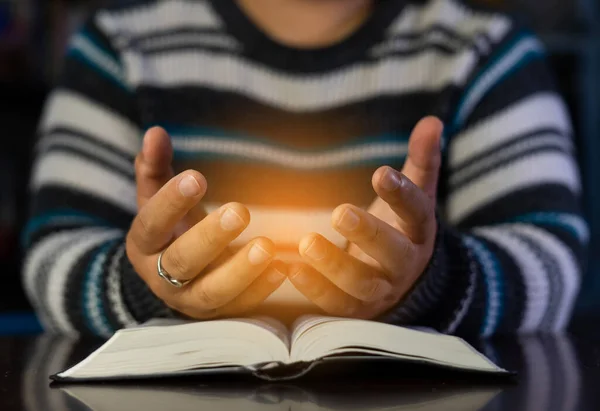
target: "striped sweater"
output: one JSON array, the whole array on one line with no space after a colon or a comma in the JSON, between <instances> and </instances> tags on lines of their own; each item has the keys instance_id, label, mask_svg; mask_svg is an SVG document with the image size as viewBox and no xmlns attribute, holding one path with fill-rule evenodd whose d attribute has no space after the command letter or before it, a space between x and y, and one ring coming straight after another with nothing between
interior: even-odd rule
<instances>
[{"instance_id":1,"label":"striped sweater","mask_svg":"<svg viewBox=\"0 0 600 411\"><path fill-rule=\"evenodd\" d=\"M257 28L232 0L142 0L96 13L69 44L62 79L50 97L40 125L31 185L32 213L23 237L27 253L22 278L28 295L47 330L108 336L117 329L169 313L134 271L124 251L124 238L136 211L134 161L145 129L159 124L169 132L175 149L174 169L196 168L206 176L210 187L204 200L209 211L230 200L247 204L253 218L249 228L236 241L237 246L260 234L272 238L285 258L293 259L300 236L318 231L342 248L346 242L329 225L331 211L342 202L366 207L376 198L369 182L374 169L385 164L400 168L404 160L410 131L421 117L432 114L444 120L443 160L438 197L439 232L433 259L405 300L379 320L392 323L423 325L461 336L488 336L499 333L561 330L567 324L579 287L588 235L578 204L581 189L568 114L545 64L543 47L533 35L505 16L469 6L457 0L379 1L366 22L344 41L319 49L297 49L278 43Z\"/></svg>"}]
</instances>

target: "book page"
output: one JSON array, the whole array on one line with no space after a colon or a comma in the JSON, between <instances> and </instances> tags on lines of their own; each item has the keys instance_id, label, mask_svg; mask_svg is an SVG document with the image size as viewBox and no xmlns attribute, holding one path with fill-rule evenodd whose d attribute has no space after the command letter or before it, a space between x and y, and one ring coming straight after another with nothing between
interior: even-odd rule
<instances>
[{"instance_id":1,"label":"book page","mask_svg":"<svg viewBox=\"0 0 600 411\"><path fill-rule=\"evenodd\" d=\"M298 320L294 326L292 341L291 361L311 362L324 357L350 354L365 355L422 361L435 364L465 369L494 372L506 372L458 337L434 333L430 330L423 331L372 321L322 317L305 317Z\"/></svg>"},{"instance_id":2,"label":"book page","mask_svg":"<svg viewBox=\"0 0 600 411\"><path fill-rule=\"evenodd\" d=\"M276 335L280 339L284 342L289 351L291 347L290 333L286 326L281 322L271 317L263 316L255 316L257 317L239 318L228 320L231 321L244 322L252 324L262 328Z\"/></svg>"},{"instance_id":3,"label":"book page","mask_svg":"<svg viewBox=\"0 0 600 411\"><path fill-rule=\"evenodd\" d=\"M335 321L340 319L334 317L330 317L314 315L305 315L298 318L292 325L291 344L294 345L299 338L303 335L310 329L324 323Z\"/></svg>"},{"instance_id":4,"label":"book page","mask_svg":"<svg viewBox=\"0 0 600 411\"><path fill-rule=\"evenodd\" d=\"M289 335L284 325L268 318L239 318L225 320L186 322L175 325L171 322L156 321L143 327L120 330L109 340L80 363L61 373L57 374L57 378L85 378L89 379L125 376L129 377L182 372L190 369L214 368L234 366L251 367L257 364L287 362L289 358Z\"/></svg>"},{"instance_id":5,"label":"book page","mask_svg":"<svg viewBox=\"0 0 600 411\"><path fill-rule=\"evenodd\" d=\"M221 321L229 321L249 323L257 326L274 334L285 343L289 351L290 343L290 333L286 326L281 322L271 317L263 316L253 316L255 317L225 319ZM127 327L128 330L142 329L152 327L165 327L200 323L204 321L198 321L172 318L155 318L141 324Z\"/></svg>"}]
</instances>

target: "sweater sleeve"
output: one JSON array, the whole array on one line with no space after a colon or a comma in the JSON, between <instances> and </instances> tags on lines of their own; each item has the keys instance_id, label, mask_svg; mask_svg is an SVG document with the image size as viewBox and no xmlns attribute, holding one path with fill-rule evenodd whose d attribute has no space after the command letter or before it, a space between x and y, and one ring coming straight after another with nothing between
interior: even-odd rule
<instances>
[{"instance_id":1,"label":"sweater sleeve","mask_svg":"<svg viewBox=\"0 0 600 411\"><path fill-rule=\"evenodd\" d=\"M573 132L565 105L556 90L544 60L541 43L528 32L516 28L511 30L490 55L479 64L457 102L455 115L447 121L444 160L441 180L439 231L433 259L413 291L385 320L393 323L426 325L444 332L466 336L488 336L501 333L559 331L567 325L577 295L584 264L589 231L580 211L579 199L581 191L579 173L574 153Z\"/></svg>"},{"instance_id":2,"label":"sweater sleeve","mask_svg":"<svg viewBox=\"0 0 600 411\"><path fill-rule=\"evenodd\" d=\"M134 176L134 158L141 145L142 132L133 91L127 85L119 55L95 20L91 20L70 42L59 84L49 97L39 127L39 137L30 185L31 205L30 218L23 234L25 253L23 281L26 292L42 323L48 331L108 336L116 330L168 312L162 302L155 297L133 269L125 253L124 237L136 212L136 192Z\"/></svg>"}]
</instances>

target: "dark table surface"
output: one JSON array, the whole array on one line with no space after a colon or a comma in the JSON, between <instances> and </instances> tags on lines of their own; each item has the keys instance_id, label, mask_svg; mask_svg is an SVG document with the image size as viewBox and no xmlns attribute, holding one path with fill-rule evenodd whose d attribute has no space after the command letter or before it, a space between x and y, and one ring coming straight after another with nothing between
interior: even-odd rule
<instances>
[{"instance_id":1,"label":"dark table surface","mask_svg":"<svg viewBox=\"0 0 600 411\"><path fill-rule=\"evenodd\" d=\"M251 410L414 410L565 411L600 410L600 338L591 337L588 332L558 336L545 336L498 339L490 342L474 343L477 348L503 367L519 373L515 381L486 380L472 375L461 375L417 367L387 368L379 366L364 377L366 370L342 374L316 372L300 380L282 383L272 383L246 378L211 378L180 380L161 380L143 383L79 385L58 386L50 383L48 376L64 369L82 359L99 344L94 341L76 341L47 335L27 338L8 337L0 338L0 411L29 410L34 411L75 410L118 411ZM598 331L598 322L587 327Z\"/></svg>"}]
</instances>

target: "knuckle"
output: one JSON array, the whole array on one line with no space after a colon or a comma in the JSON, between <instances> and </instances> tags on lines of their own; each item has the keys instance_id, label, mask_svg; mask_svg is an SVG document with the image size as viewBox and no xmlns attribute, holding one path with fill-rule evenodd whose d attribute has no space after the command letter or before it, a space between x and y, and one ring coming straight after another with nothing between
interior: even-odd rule
<instances>
[{"instance_id":1,"label":"knuckle","mask_svg":"<svg viewBox=\"0 0 600 411\"><path fill-rule=\"evenodd\" d=\"M184 279L188 277L192 268L190 261L181 254L180 250L176 247L170 247L165 253L164 257L165 263L162 264L167 266L166 270L172 275L179 279Z\"/></svg>"},{"instance_id":2,"label":"knuckle","mask_svg":"<svg viewBox=\"0 0 600 411\"><path fill-rule=\"evenodd\" d=\"M221 307L220 299L215 293L205 287L198 287L195 293L195 297L199 302L200 305L204 311L214 311L216 314L217 308Z\"/></svg>"},{"instance_id":3,"label":"knuckle","mask_svg":"<svg viewBox=\"0 0 600 411\"><path fill-rule=\"evenodd\" d=\"M374 226L369 228L365 234L365 238L367 242L369 242L376 243L380 241L381 237L381 228L379 224L374 224Z\"/></svg>"},{"instance_id":4,"label":"knuckle","mask_svg":"<svg viewBox=\"0 0 600 411\"><path fill-rule=\"evenodd\" d=\"M381 297L383 288L383 281L372 280L370 281L366 281L359 289L360 299L364 301L372 301L377 299Z\"/></svg>"},{"instance_id":5,"label":"knuckle","mask_svg":"<svg viewBox=\"0 0 600 411\"><path fill-rule=\"evenodd\" d=\"M185 198L182 196L174 196L169 201L165 203L163 213L167 215L175 215L179 214L187 208L186 205Z\"/></svg>"},{"instance_id":6,"label":"knuckle","mask_svg":"<svg viewBox=\"0 0 600 411\"><path fill-rule=\"evenodd\" d=\"M199 232L199 242L201 247L210 249L215 247L218 243L217 238L214 233L207 229L204 229Z\"/></svg>"},{"instance_id":7,"label":"knuckle","mask_svg":"<svg viewBox=\"0 0 600 411\"><path fill-rule=\"evenodd\" d=\"M157 230L156 224L155 220L147 217L145 213L140 213L137 220L138 222L138 227L137 234L140 239L145 242L151 239L156 234Z\"/></svg>"},{"instance_id":8,"label":"knuckle","mask_svg":"<svg viewBox=\"0 0 600 411\"><path fill-rule=\"evenodd\" d=\"M344 263L340 257L338 256L332 256L326 263L326 268L328 272L334 274L343 273L347 271Z\"/></svg>"},{"instance_id":9,"label":"knuckle","mask_svg":"<svg viewBox=\"0 0 600 411\"><path fill-rule=\"evenodd\" d=\"M315 281L311 286L308 292L310 294L311 298L321 305L322 305L328 301L328 290L327 283L323 281Z\"/></svg>"}]
</instances>

